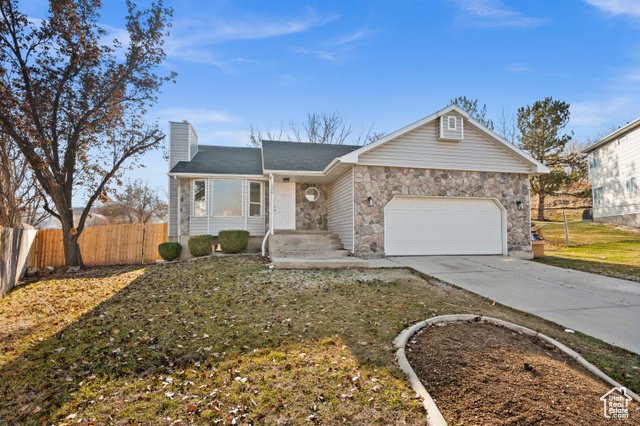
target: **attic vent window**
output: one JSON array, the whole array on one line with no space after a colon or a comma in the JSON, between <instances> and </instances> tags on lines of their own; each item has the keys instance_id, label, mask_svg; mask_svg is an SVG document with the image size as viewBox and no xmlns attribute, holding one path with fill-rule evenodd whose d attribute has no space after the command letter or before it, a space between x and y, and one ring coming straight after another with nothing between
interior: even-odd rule
<instances>
[{"instance_id":1,"label":"attic vent window","mask_svg":"<svg viewBox=\"0 0 640 426\"><path fill-rule=\"evenodd\" d=\"M463 117L456 114L448 114L440 117L439 128L439 135L438 139L442 141L454 142L458 142L464 140L464 124Z\"/></svg>"}]
</instances>

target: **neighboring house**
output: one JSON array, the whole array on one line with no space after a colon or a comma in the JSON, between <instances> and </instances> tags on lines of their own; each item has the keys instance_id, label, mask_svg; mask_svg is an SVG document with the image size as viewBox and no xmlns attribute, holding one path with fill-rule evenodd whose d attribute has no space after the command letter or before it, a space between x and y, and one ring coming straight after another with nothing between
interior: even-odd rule
<instances>
[{"instance_id":1,"label":"neighboring house","mask_svg":"<svg viewBox=\"0 0 640 426\"><path fill-rule=\"evenodd\" d=\"M459 107L453 105L365 146L327 145L295 142L263 141L262 149L215 146L198 146L196 133L188 122L170 122L170 145L169 238L184 244L190 235L213 234L226 229L244 229L250 231L252 248L259 248L266 234L281 234L268 238L274 243L290 237L290 247L313 241L296 239L296 233L315 232L319 241L324 234L332 234L340 247L357 256L495 254L531 257L529 175L548 173L548 168L471 118Z\"/></svg>"},{"instance_id":2,"label":"neighboring house","mask_svg":"<svg viewBox=\"0 0 640 426\"><path fill-rule=\"evenodd\" d=\"M617 130L584 150L588 154L589 168L589 182L592 188L593 200L593 215L594 221L627 225L640 227L640 117Z\"/></svg>"},{"instance_id":3,"label":"neighboring house","mask_svg":"<svg viewBox=\"0 0 640 426\"><path fill-rule=\"evenodd\" d=\"M109 223L109 219L101 214L97 213L97 210L92 208L85 222L85 227L92 227L101 226L105 225ZM38 230L61 229L62 225L60 221L57 218L51 217L47 220L46 220L36 227ZM73 208L74 212L74 222L77 226L81 217L82 213L84 210L83 206Z\"/></svg>"}]
</instances>

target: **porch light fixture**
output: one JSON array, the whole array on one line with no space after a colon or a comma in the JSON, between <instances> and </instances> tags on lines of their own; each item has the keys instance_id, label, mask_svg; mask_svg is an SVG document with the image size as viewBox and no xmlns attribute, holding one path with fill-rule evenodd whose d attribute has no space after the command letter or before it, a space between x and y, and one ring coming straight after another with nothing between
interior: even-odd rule
<instances>
[{"instance_id":1,"label":"porch light fixture","mask_svg":"<svg viewBox=\"0 0 640 426\"><path fill-rule=\"evenodd\" d=\"M518 210L524 210L524 205L521 201L517 201L516 204L517 211Z\"/></svg>"},{"instance_id":2,"label":"porch light fixture","mask_svg":"<svg viewBox=\"0 0 640 426\"><path fill-rule=\"evenodd\" d=\"M291 178L286 177L284 179L283 177L283 182L285 183L289 183L290 179Z\"/></svg>"},{"instance_id":3,"label":"porch light fixture","mask_svg":"<svg viewBox=\"0 0 640 426\"><path fill-rule=\"evenodd\" d=\"M373 199L372 197L368 197L367 202L369 207L373 207L374 205Z\"/></svg>"}]
</instances>

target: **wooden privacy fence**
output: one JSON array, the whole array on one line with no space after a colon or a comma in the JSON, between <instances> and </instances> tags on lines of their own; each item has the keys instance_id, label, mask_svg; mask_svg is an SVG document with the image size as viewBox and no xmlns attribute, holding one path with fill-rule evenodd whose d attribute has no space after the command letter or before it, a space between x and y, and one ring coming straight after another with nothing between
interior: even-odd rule
<instances>
[{"instance_id":1,"label":"wooden privacy fence","mask_svg":"<svg viewBox=\"0 0 640 426\"><path fill-rule=\"evenodd\" d=\"M129 224L111 225L85 228L80 236L79 241L83 261L86 266L133 264L153 263L160 258L157 249L159 244L167 240L167 223L160 224ZM29 256L29 266L44 267L49 266L56 267L65 265L62 235L62 229L39 230Z\"/></svg>"},{"instance_id":2,"label":"wooden privacy fence","mask_svg":"<svg viewBox=\"0 0 640 426\"><path fill-rule=\"evenodd\" d=\"M10 291L24 274L26 270L27 260L31 245L36 236L36 230L8 228L0 226L0 298Z\"/></svg>"}]
</instances>

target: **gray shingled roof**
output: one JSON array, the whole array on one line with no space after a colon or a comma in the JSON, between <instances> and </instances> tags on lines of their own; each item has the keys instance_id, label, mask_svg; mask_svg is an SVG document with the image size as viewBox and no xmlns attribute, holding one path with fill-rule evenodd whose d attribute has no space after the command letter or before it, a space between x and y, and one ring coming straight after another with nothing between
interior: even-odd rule
<instances>
[{"instance_id":1,"label":"gray shingled roof","mask_svg":"<svg viewBox=\"0 0 640 426\"><path fill-rule=\"evenodd\" d=\"M264 166L266 170L300 171L322 171L336 158L356 150L360 146L320 144L300 142L276 141L263 141L262 153L259 148L248 148L200 145L197 153L191 161L180 161L171 169L170 173L221 174L263 175L262 156L264 154Z\"/></svg>"},{"instance_id":2,"label":"gray shingled roof","mask_svg":"<svg viewBox=\"0 0 640 426\"><path fill-rule=\"evenodd\" d=\"M262 175L262 165L261 150L258 148L248 148L199 145L198 152L191 161L180 161L171 169L170 173L188 173L227 174Z\"/></svg>"},{"instance_id":3,"label":"gray shingled roof","mask_svg":"<svg viewBox=\"0 0 640 426\"><path fill-rule=\"evenodd\" d=\"M323 171L335 158L340 157L353 151L361 147L350 145L340 145L293 142L263 140L264 170L310 171Z\"/></svg>"}]
</instances>

